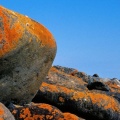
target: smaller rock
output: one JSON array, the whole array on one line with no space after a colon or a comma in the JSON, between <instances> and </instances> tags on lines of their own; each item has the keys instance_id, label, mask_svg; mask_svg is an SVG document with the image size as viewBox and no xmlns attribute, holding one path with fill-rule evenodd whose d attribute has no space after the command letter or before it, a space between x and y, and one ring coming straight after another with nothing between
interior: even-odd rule
<instances>
[{"instance_id":1,"label":"smaller rock","mask_svg":"<svg viewBox=\"0 0 120 120\"><path fill-rule=\"evenodd\" d=\"M71 69L67 68L69 69L63 67L62 69L62 67L58 68L57 66L57 69L55 65L54 67L50 67L52 68L50 69L48 75L44 81L45 82L50 83L48 84L53 84L62 86L66 86L68 88L78 90L82 90L86 89L87 90L86 86L87 84L88 83L84 82L82 78L77 78L79 77L73 76L72 72L73 73L72 69L73 70L74 69L69 68Z\"/></svg>"},{"instance_id":2,"label":"smaller rock","mask_svg":"<svg viewBox=\"0 0 120 120\"><path fill-rule=\"evenodd\" d=\"M109 86L110 90L110 95L114 97L117 101L119 101L120 104L120 87L119 80L117 79L111 79L111 80L104 83L108 86Z\"/></svg>"},{"instance_id":3,"label":"smaller rock","mask_svg":"<svg viewBox=\"0 0 120 120\"><path fill-rule=\"evenodd\" d=\"M71 68L60 66L56 65L58 66L53 66L53 68L57 69L57 70L66 74L74 76L80 78L85 82L88 82L88 75L87 74L83 72L79 72L77 69Z\"/></svg>"},{"instance_id":4,"label":"smaller rock","mask_svg":"<svg viewBox=\"0 0 120 120\"><path fill-rule=\"evenodd\" d=\"M55 66L52 66L58 70L67 74L70 74L76 71L77 72L79 72L75 69L66 67L58 66L59 65Z\"/></svg>"},{"instance_id":5,"label":"smaller rock","mask_svg":"<svg viewBox=\"0 0 120 120\"><path fill-rule=\"evenodd\" d=\"M87 85L87 88L90 90L96 89L96 90L109 91L110 90L108 86L101 82L95 81L97 82L93 82Z\"/></svg>"},{"instance_id":6,"label":"smaller rock","mask_svg":"<svg viewBox=\"0 0 120 120\"><path fill-rule=\"evenodd\" d=\"M120 85L118 80L112 80L104 83L108 86L109 86L110 90L112 93L116 93L120 94Z\"/></svg>"},{"instance_id":7,"label":"smaller rock","mask_svg":"<svg viewBox=\"0 0 120 120\"><path fill-rule=\"evenodd\" d=\"M48 104L41 103L37 104L31 103L31 104L24 106L16 106L14 110L11 111L13 115L14 115L16 120L20 120L18 119L23 120L64 120L64 116L62 112L58 109L55 107Z\"/></svg>"},{"instance_id":8,"label":"smaller rock","mask_svg":"<svg viewBox=\"0 0 120 120\"><path fill-rule=\"evenodd\" d=\"M32 103L30 104L29 104L25 106L19 106L15 105L15 108L11 111L14 116L15 116L16 120L22 119L23 120L39 120L37 119L42 120L86 120L81 118L80 118L77 116L73 114L69 113L63 113L58 109L55 107L48 104L40 103L38 104Z\"/></svg>"},{"instance_id":9,"label":"smaller rock","mask_svg":"<svg viewBox=\"0 0 120 120\"><path fill-rule=\"evenodd\" d=\"M99 77L99 75L98 74L94 74L93 77Z\"/></svg>"},{"instance_id":10,"label":"smaller rock","mask_svg":"<svg viewBox=\"0 0 120 120\"><path fill-rule=\"evenodd\" d=\"M13 116L7 108L1 103L0 104L0 120L15 120Z\"/></svg>"}]
</instances>

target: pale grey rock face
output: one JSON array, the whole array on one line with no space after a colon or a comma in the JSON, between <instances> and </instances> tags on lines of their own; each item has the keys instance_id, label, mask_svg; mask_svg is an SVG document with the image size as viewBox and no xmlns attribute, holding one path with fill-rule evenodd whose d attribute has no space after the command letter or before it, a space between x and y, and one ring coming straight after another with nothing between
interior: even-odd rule
<instances>
[{"instance_id":1,"label":"pale grey rock face","mask_svg":"<svg viewBox=\"0 0 120 120\"><path fill-rule=\"evenodd\" d=\"M48 72L50 67L51 67L53 61L56 53L56 44L54 39L52 35L45 27L31 19L18 13L9 10L2 7L0 7L0 101L5 104L7 103L5 102L12 102L16 104L25 104L31 102L31 101Z\"/></svg>"},{"instance_id":2,"label":"pale grey rock face","mask_svg":"<svg viewBox=\"0 0 120 120\"><path fill-rule=\"evenodd\" d=\"M15 120L15 119L9 110L1 103L0 104L0 120Z\"/></svg>"}]
</instances>

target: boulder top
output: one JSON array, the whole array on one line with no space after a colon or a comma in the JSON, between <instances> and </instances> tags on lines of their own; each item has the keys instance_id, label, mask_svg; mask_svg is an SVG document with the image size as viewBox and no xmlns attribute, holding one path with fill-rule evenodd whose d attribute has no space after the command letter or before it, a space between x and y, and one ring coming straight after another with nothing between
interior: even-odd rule
<instances>
[{"instance_id":1,"label":"boulder top","mask_svg":"<svg viewBox=\"0 0 120 120\"><path fill-rule=\"evenodd\" d=\"M53 36L52 35L44 26L34 20L33 20L27 16L20 14L11 10L9 10L5 8L2 6L0 6L0 57L5 55L7 53L15 49L16 48L19 41L22 37L25 32L26 29L28 31L36 37L38 38L38 41L36 41L41 43L41 46L47 46L51 48L55 48L56 47L56 43ZM28 41L31 42L31 40L29 37Z\"/></svg>"}]
</instances>

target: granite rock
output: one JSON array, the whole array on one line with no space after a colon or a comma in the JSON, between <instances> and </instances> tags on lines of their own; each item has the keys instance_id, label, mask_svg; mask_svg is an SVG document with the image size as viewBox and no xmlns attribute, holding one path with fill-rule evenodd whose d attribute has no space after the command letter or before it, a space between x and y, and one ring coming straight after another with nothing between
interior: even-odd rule
<instances>
[{"instance_id":1,"label":"granite rock","mask_svg":"<svg viewBox=\"0 0 120 120\"><path fill-rule=\"evenodd\" d=\"M105 82L100 78L94 77L93 78L94 81L92 81L93 83L99 81L102 83L104 83L104 85L109 86L110 90L109 91L105 91L102 89L98 90L98 89L89 90L87 87L89 83L90 77L91 76L87 76L88 81L87 79L85 83L85 77L84 78L76 76L77 74L78 76L77 72L73 75L70 70L74 70L72 69L68 69L68 70L61 67L60 69L55 67L52 67L49 72L48 75L40 88L40 89L35 97L34 96L33 102L38 102L36 103L42 102L50 104L55 106L61 110L63 112L69 112L75 114L80 117L84 118L87 120L91 120L95 119L100 120L119 120L120 118L120 105L117 99L111 95L111 87ZM66 71L68 72L64 72L64 70Z\"/></svg>"},{"instance_id":2,"label":"granite rock","mask_svg":"<svg viewBox=\"0 0 120 120\"><path fill-rule=\"evenodd\" d=\"M81 78L79 78L75 76L73 76L73 72L74 73L77 71L75 70L74 70L70 72L70 68L67 70L67 68L65 68L66 70L62 71L56 68L56 66L53 67L52 66L48 74L48 75L44 81L45 82L51 84L57 85L60 86L64 86L70 89L81 90L85 90L89 89L85 86L87 86L87 83ZM66 72L68 72L69 70L69 73Z\"/></svg>"},{"instance_id":3,"label":"granite rock","mask_svg":"<svg viewBox=\"0 0 120 120\"><path fill-rule=\"evenodd\" d=\"M69 113L63 113L58 109L55 107L48 104L41 103L37 104L31 103L31 104L24 106L15 106L15 108L11 111L14 116L16 120L85 120L81 118L80 118L73 114Z\"/></svg>"},{"instance_id":4,"label":"granite rock","mask_svg":"<svg viewBox=\"0 0 120 120\"><path fill-rule=\"evenodd\" d=\"M42 25L26 16L7 9L1 6L0 7L0 97L0 101L4 103L5 104L8 102L12 102L18 104L22 104L29 103L36 93L38 91L39 87L47 74L56 54L56 44L54 39L51 33Z\"/></svg>"},{"instance_id":5,"label":"granite rock","mask_svg":"<svg viewBox=\"0 0 120 120\"><path fill-rule=\"evenodd\" d=\"M103 93L98 93L97 91L91 92L87 90L87 91L85 90L79 91L72 89L67 88L62 86L53 85L45 83L43 83L35 99L34 98L35 103L36 101L43 102L53 105L57 107L61 110L65 112L70 112L76 114L77 116L85 118L91 120L94 118L94 119L103 120L119 120L120 118L120 106L117 100L115 100L111 95L111 97Z\"/></svg>"},{"instance_id":6,"label":"granite rock","mask_svg":"<svg viewBox=\"0 0 120 120\"><path fill-rule=\"evenodd\" d=\"M117 79L112 79L109 81L105 82L105 84L109 86L110 90L110 93L109 94L115 98L117 101L118 99L119 104L120 102L120 81Z\"/></svg>"}]
</instances>

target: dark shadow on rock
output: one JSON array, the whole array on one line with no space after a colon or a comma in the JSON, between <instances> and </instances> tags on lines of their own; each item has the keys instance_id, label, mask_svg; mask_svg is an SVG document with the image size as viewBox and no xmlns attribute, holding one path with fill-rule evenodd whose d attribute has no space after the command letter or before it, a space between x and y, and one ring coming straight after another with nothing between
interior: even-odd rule
<instances>
[{"instance_id":1,"label":"dark shadow on rock","mask_svg":"<svg viewBox=\"0 0 120 120\"><path fill-rule=\"evenodd\" d=\"M90 90L96 89L96 90L109 91L110 90L108 86L101 82L95 81L97 82L93 82L87 85L87 88Z\"/></svg>"}]
</instances>

